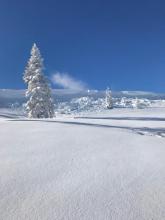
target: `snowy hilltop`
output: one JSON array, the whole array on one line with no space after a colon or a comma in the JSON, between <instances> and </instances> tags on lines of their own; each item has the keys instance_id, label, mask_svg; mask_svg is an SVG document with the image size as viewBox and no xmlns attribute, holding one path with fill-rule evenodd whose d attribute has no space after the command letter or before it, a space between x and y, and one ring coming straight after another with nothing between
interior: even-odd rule
<instances>
[{"instance_id":1,"label":"snowy hilltop","mask_svg":"<svg viewBox=\"0 0 165 220\"><path fill-rule=\"evenodd\" d=\"M89 90L85 91L78 91L63 89L58 89L52 91L54 102L54 109L56 113L61 114L75 114L89 112L98 112L102 111L106 109L106 91ZM165 106L165 94L150 93L148 92L128 91L114 92L113 90L112 95L113 108L140 108L157 107L161 107ZM8 110L21 111L24 115L24 105L26 102L25 90L10 90L0 89L0 108L7 108Z\"/></svg>"}]
</instances>

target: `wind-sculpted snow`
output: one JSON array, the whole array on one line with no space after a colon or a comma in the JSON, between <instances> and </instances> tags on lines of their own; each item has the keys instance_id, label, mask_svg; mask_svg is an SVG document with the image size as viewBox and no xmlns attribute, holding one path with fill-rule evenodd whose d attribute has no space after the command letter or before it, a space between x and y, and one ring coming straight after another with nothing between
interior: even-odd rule
<instances>
[{"instance_id":1,"label":"wind-sculpted snow","mask_svg":"<svg viewBox=\"0 0 165 220\"><path fill-rule=\"evenodd\" d=\"M165 219L165 213L164 209L165 199L165 137L165 108L147 108L143 109L125 108L116 108L112 110L103 110L99 112L84 112L83 114L69 115L58 115L53 119L30 120L23 116L18 111L16 115L7 109L0 110L0 161L1 165L0 174L0 219L11 220L89 220L93 219L100 220L152 220L161 220Z\"/></svg>"}]
</instances>

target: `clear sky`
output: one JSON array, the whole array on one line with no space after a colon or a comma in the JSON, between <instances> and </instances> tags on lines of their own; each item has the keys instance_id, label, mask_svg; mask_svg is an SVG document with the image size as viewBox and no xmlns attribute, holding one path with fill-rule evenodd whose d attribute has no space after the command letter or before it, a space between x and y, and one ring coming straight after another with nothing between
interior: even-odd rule
<instances>
[{"instance_id":1,"label":"clear sky","mask_svg":"<svg viewBox=\"0 0 165 220\"><path fill-rule=\"evenodd\" d=\"M30 0L26 1L22 0L0 0L0 88L9 88L18 89L25 88L22 78L22 73L29 57L31 47L34 41L38 45L45 60L45 73L50 77L57 71L60 73L67 73L74 78L87 84L90 89L104 89L109 85L115 90L144 90L161 92L165 92L165 0L44 0Z\"/></svg>"}]
</instances>

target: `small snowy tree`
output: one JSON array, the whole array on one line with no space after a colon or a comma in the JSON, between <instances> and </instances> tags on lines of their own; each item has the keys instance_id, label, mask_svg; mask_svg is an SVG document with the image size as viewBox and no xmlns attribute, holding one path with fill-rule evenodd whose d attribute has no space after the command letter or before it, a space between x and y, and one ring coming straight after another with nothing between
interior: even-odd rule
<instances>
[{"instance_id":1,"label":"small snowy tree","mask_svg":"<svg viewBox=\"0 0 165 220\"><path fill-rule=\"evenodd\" d=\"M52 118L54 115L54 108L53 101L51 97L51 90L46 77L44 76L43 71L44 67L43 66L43 60L41 56L40 52L36 45L37 44L34 44L31 51L31 56L26 67L23 78L28 87L26 94L26 95L29 99L26 104L25 107L29 118Z\"/></svg>"},{"instance_id":2,"label":"small snowy tree","mask_svg":"<svg viewBox=\"0 0 165 220\"><path fill-rule=\"evenodd\" d=\"M106 106L108 109L112 109L113 107L112 97L112 93L110 89L108 87L106 90L106 96L105 103L106 101Z\"/></svg>"},{"instance_id":3,"label":"small snowy tree","mask_svg":"<svg viewBox=\"0 0 165 220\"><path fill-rule=\"evenodd\" d=\"M138 99L136 96L136 98L132 100L132 107L135 108L140 109L149 107L151 103L150 102L148 99Z\"/></svg>"}]
</instances>

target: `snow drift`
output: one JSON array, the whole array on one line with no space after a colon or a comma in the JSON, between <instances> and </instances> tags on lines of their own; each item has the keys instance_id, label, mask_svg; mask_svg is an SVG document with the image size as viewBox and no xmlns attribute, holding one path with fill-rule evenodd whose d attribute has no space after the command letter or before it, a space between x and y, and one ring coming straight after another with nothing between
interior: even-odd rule
<instances>
[{"instance_id":1,"label":"snow drift","mask_svg":"<svg viewBox=\"0 0 165 220\"><path fill-rule=\"evenodd\" d=\"M63 220L89 220L93 219L102 220L112 219L113 220L148 220L153 219L160 220L165 219L165 213L164 209L165 199L165 125L165 109L164 102L159 96L157 100L144 97L136 99L136 97L113 97L116 107L112 110L104 109L103 104L104 96L100 97L100 93L94 92L91 96L83 93L78 96L71 92L68 96L64 96L64 91L59 91L58 102L56 92L56 103L58 111L57 117L53 119L28 120L19 108L21 102L24 102L24 91L18 91L14 92L8 91L1 91L1 96L0 100L4 99L3 108L0 108L0 161L1 165L0 174L0 219L11 220L48 220L52 219ZM5 108L5 104L9 103L9 101L18 101L18 106ZM135 103L143 102L143 108L131 107L130 103ZM60 105L63 110L65 114L60 114ZM66 114L69 108L72 114Z\"/></svg>"}]
</instances>

